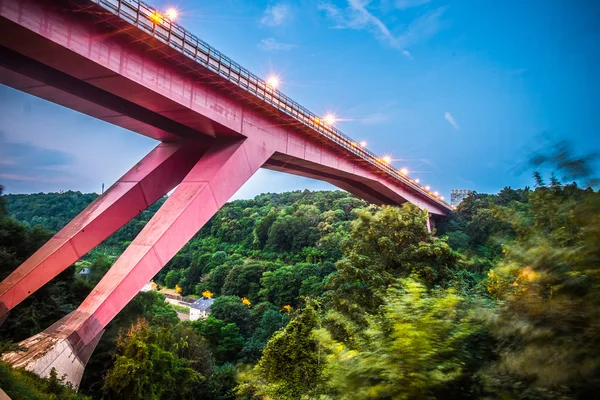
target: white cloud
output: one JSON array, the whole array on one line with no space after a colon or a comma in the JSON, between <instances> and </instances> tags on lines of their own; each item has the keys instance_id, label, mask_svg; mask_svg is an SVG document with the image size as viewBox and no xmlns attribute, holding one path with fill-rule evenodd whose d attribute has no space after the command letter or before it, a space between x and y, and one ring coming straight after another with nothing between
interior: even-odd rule
<instances>
[{"instance_id":1,"label":"white cloud","mask_svg":"<svg viewBox=\"0 0 600 400\"><path fill-rule=\"evenodd\" d=\"M356 29L354 30L370 29L383 38L392 38L391 33L383 22L373 14L369 12L366 8L368 1L360 0L348 0L348 8L342 9L331 3L325 3L319 4L319 9L325 11L328 17L334 21L334 28L343 29Z\"/></svg>"},{"instance_id":2,"label":"white cloud","mask_svg":"<svg viewBox=\"0 0 600 400\"><path fill-rule=\"evenodd\" d=\"M445 112L444 117L454 128L457 131L461 129L450 112Z\"/></svg>"},{"instance_id":3,"label":"white cloud","mask_svg":"<svg viewBox=\"0 0 600 400\"><path fill-rule=\"evenodd\" d=\"M442 28L441 18L447 7L440 7L425 13L412 21L404 28L389 26L379 17L367 8L373 2L369 0L347 0L347 7L341 8L331 3L320 3L318 8L326 13L327 17L334 22L333 28L340 29L366 30L372 33L377 39L393 48L400 50L407 58L412 59L412 55L407 48L433 36ZM400 1L396 3L396 8L406 8L412 3L411 7L427 3L423 1L413 0L411 1Z\"/></svg>"},{"instance_id":4,"label":"white cloud","mask_svg":"<svg viewBox=\"0 0 600 400\"><path fill-rule=\"evenodd\" d=\"M267 7L261 19L260 18L260 23L264 25L273 27L282 25L291 16L291 12L290 7L286 4L281 3L277 3L277 4Z\"/></svg>"},{"instance_id":5,"label":"white cloud","mask_svg":"<svg viewBox=\"0 0 600 400\"><path fill-rule=\"evenodd\" d=\"M282 43L273 38L267 38L261 40L258 46L263 50L272 52L285 51L289 50L297 46L296 45L287 43Z\"/></svg>"},{"instance_id":6,"label":"white cloud","mask_svg":"<svg viewBox=\"0 0 600 400\"><path fill-rule=\"evenodd\" d=\"M396 46L404 48L409 47L432 37L440 31L443 25L441 19L441 18L448 7L440 7L425 14L411 21L406 29L395 38Z\"/></svg>"},{"instance_id":7,"label":"white cloud","mask_svg":"<svg viewBox=\"0 0 600 400\"><path fill-rule=\"evenodd\" d=\"M411 53L407 50L403 50L402 53L410 60L414 60L414 59Z\"/></svg>"}]
</instances>

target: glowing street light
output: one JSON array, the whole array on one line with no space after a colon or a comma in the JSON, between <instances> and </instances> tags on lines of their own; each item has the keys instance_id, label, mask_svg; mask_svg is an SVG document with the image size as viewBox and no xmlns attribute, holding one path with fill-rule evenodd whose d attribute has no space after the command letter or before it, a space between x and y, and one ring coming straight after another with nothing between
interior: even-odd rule
<instances>
[{"instance_id":1,"label":"glowing street light","mask_svg":"<svg viewBox=\"0 0 600 400\"><path fill-rule=\"evenodd\" d=\"M273 88L277 88L280 84L280 80L278 76L272 75L267 80L267 84Z\"/></svg>"},{"instance_id":2,"label":"glowing street light","mask_svg":"<svg viewBox=\"0 0 600 400\"><path fill-rule=\"evenodd\" d=\"M424 187L426 188L425 189L428 191L430 190L430 186L428 185Z\"/></svg>"},{"instance_id":3,"label":"glowing street light","mask_svg":"<svg viewBox=\"0 0 600 400\"><path fill-rule=\"evenodd\" d=\"M323 119L325 123L326 123L329 125L333 125L337 120L336 116L334 114L330 113L329 113L325 115Z\"/></svg>"},{"instance_id":4,"label":"glowing street light","mask_svg":"<svg viewBox=\"0 0 600 400\"><path fill-rule=\"evenodd\" d=\"M383 161L387 164L389 164L391 161L391 157L386 155L386 156L383 157Z\"/></svg>"},{"instance_id":5,"label":"glowing street light","mask_svg":"<svg viewBox=\"0 0 600 400\"><path fill-rule=\"evenodd\" d=\"M416 178L418 179L415 179L415 183L418 183L416 184L420 183L420 179Z\"/></svg>"},{"instance_id":6,"label":"glowing street light","mask_svg":"<svg viewBox=\"0 0 600 400\"><path fill-rule=\"evenodd\" d=\"M361 147L364 148L367 146L367 142L365 141L361 141L360 144Z\"/></svg>"},{"instance_id":7,"label":"glowing street light","mask_svg":"<svg viewBox=\"0 0 600 400\"><path fill-rule=\"evenodd\" d=\"M438 191L434 191L434 194L436 197L439 196L439 192Z\"/></svg>"},{"instance_id":8,"label":"glowing street light","mask_svg":"<svg viewBox=\"0 0 600 400\"><path fill-rule=\"evenodd\" d=\"M444 200L444 196L441 196L440 199L443 200Z\"/></svg>"},{"instance_id":9,"label":"glowing street light","mask_svg":"<svg viewBox=\"0 0 600 400\"><path fill-rule=\"evenodd\" d=\"M407 168L402 168L400 171L402 175L406 175L404 176L408 175L408 171L409 172Z\"/></svg>"},{"instance_id":10,"label":"glowing street light","mask_svg":"<svg viewBox=\"0 0 600 400\"><path fill-rule=\"evenodd\" d=\"M160 13L156 11L151 16L152 20L156 23L160 23L161 22L163 18L161 14Z\"/></svg>"},{"instance_id":11,"label":"glowing street light","mask_svg":"<svg viewBox=\"0 0 600 400\"><path fill-rule=\"evenodd\" d=\"M176 9L174 8L169 8L166 12L166 16L171 20L173 20L177 18L178 13Z\"/></svg>"}]
</instances>

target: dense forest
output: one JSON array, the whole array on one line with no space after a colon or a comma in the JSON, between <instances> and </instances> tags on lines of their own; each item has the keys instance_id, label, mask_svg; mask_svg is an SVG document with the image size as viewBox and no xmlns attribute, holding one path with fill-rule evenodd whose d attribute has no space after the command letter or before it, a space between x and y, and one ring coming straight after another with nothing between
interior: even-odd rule
<instances>
[{"instance_id":1,"label":"dense forest","mask_svg":"<svg viewBox=\"0 0 600 400\"><path fill-rule=\"evenodd\" d=\"M0 386L15 399L260 399L600 399L600 193L595 191L588 160L570 158L567 153L535 156L533 163L539 167L551 166L562 178L549 174L547 182L536 172L531 188L518 189L504 188L497 194L472 194L430 234L426 228L427 214L412 205L375 207L342 191L264 194L250 200L236 200L225 205L153 280L160 286L170 288L186 296L215 296L210 317L204 320L179 322L174 310L158 292L140 293L109 325L87 366L78 394L64 387L59 376L42 379L0 363ZM1 351L9 351L13 343L33 335L75 309L158 208L161 201L122 228L84 258L18 306L0 328ZM0 279L4 277L95 198L96 194L66 193L0 196ZM75 272L84 265L91 269L90 277L83 279Z\"/></svg>"}]
</instances>

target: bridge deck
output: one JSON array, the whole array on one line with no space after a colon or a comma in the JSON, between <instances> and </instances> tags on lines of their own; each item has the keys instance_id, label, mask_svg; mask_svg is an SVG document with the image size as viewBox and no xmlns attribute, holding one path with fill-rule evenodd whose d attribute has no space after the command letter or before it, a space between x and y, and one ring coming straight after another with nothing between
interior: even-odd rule
<instances>
[{"instance_id":1,"label":"bridge deck","mask_svg":"<svg viewBox=\"0 0 600 400\"><path fill-rule=\"evenodd\" d=\"M170 141L205 134L216 136L245 134L243 124L252 119L249 109L267 117L269 127L254 125L259 129L275 131L279 128L303 133L306 137L357 165L386 179L410 195L403 197L435 214L446 214L453 208L433 193L384 162L382 158L363 148L336 128L323 122L320 118L181 27L158 14L156 10L136 0L69 0L46 2L46 9L61 5L60 11L53 10L41 20L27 20L26 11L13 5L24 2L15 0L0 0L5 18L14 23L2 23L0 39L4 47L0 63L6 68L0 70L0 81L14 87L162 141ZM182 72L180 76L136 55L135 51L159 59L170 68ZM201 92L190 86L198 82L218 90ZM204 96L201 110L198 105L198 95ZM35 32L52 41L42 42ZM71 5L71 13L65 12L66 4ZM404 202L393 200L391 204ZM385 200L376 203L389 203Z\"/></svg>"},{"instance_id":2,"label":"bridge deck","mask_svg":"<svg viewBox=\"0 0 600 400\"><path fill-rule=\"evenodd\" d=\"M384 162L382 158L365 148L333 126L323 122L321 117L313 113L220 52L178 24L163 16L155 9L141 1L131 0L85 0L97 4L116 16L121 20L130 24L192 60L217 75L240 88L250 96L242 96L247 100L252 101L268 111L273 111L263 105L269 105L284 114L364 160L370 163L377 168L417 190L424 196L432 199L451 209L451 206L404 175L399 171ZM113 22L118 28L123 25ZM86 2L76 1L80 4Z\"/></svg>"}]
</instances>

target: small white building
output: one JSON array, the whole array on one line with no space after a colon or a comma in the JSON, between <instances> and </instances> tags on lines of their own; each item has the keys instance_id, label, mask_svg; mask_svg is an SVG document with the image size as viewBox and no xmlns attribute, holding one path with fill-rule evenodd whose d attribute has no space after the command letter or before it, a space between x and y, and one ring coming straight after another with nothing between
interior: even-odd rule
<instances>
[{"instance_id":1,"label":"small white building","mask_svg":"<svg viewBox=\"0 0 600 400\"><path fill-rule=\"evenodd\" d=\"M210 309L214 301L215 300L211 298L204 297L198 300L193 303L189 304L190 310L190 320L193 321L199 319L203 319L207 318L210 312Z\"/></svg>"},{"instance_id":2,"label":"small white building","mask_svg":"<svg viewBox=\"0 0 600 400\"><path fill-rule=\"evenodd\" d=\"M149 281L151 282L146 283L142 289L141 288L140 292L147 292L152 290L156 290L157 286L153 281Z\"/></svg>"}]
</instances>

